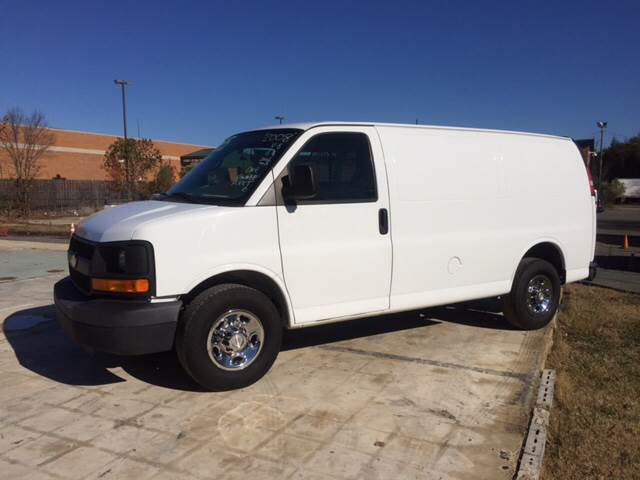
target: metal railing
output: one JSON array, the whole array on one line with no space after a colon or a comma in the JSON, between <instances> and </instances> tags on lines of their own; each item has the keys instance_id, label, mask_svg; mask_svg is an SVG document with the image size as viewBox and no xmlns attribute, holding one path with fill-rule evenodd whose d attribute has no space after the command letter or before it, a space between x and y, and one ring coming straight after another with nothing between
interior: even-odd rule
<instances>
[{"instance_id":1,"label":"metal railing","mask_svg":"<svg viewBox=\"0 0 640 480\"><path fill-rule=\"evenodd\" d=\"M115 204L124 202L122 194L115 189L113 182L96 180L76 180L53 179L49 180L34 180L33 187L31 191L31 211L65 211L82 208L100 209L107 204ZM12 179L0 179L0 210L8 210L14 206L15 196L15 185Z\"/></svg>"}]
</instances>

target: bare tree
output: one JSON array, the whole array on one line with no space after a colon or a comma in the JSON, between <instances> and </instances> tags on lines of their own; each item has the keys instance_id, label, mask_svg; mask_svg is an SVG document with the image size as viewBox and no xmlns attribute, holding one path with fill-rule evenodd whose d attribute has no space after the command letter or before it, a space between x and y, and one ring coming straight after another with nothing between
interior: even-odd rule
<instances>
[{"instance_id":1,"label":"bare tree","mask_svg":"<svg viewBox=\"0 0 640 480\"><path fill-rule=\"evenodd\" d=\"M0 138L2 138L2 134L6 127L7 123L6 115L4 115L0 120ZM2 179L3 173L3 167L1 162L0 164L0 179Z\"/></svg>"},{"instance_id":2,"label":"bare tree","mask_svg":"<svg viewBox=\"0 0 640 480\"><path fill-rule=\"evenodd\" d=\"M3 119L3 127L0 131L0 145L6 152L9 158L15 174L15 189L14 206L20 215L27 215L30 211L33 182L39 171L39 161L42 156L55 141L55 137L47 127L44 115L40 111L35 111L30 115L24 114L20 108L12 108L5 115Z\"/></svg>"}]
</instances>

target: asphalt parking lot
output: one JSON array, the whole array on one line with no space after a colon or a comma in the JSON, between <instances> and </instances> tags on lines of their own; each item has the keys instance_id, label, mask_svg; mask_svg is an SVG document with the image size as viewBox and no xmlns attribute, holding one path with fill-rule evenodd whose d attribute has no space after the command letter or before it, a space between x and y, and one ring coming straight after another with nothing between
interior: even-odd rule
<instances>
[{"instance_id":1,"label":"asphalt parking lot","mask_svg":"<svg viewBox=\"0 0 640 480\"><path fill-rule=\"evenodd\" d=\"M285 348L270 373L254 386L238 391L218 393L202 392L181 369L172 353L128 358L88 354L71 342L53 319L51 287L64 273L56 272L65 261L59 250L38 254L41 265L22 276L15 264L37 251L17 248L4 257L13 267L11 279L0 282L0 430L0 474L1 478L202 479L208 478L381 479L512 479L527 426L539 372L549 340L549 331L523 332L511 329L502 319L493 300L379 317L291 332L286 335Z\"/></svg>"}]
</instances>

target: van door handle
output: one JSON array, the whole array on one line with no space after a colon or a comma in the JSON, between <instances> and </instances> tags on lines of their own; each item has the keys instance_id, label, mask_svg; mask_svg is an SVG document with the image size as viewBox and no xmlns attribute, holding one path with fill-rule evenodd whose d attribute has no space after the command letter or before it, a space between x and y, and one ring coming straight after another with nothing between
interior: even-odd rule
<instances>
[{"instance_id":1,"label":"van door handle","mask_svg":"<svg viewBox=\"0 0 640 480\"><path fill-rule=\"evenodd\" d=\"M388 233L389 229L388 214L388 212L386 208L380 208L379 211L378 217L379 223L379 230L380 234L384 235Z\"/></svg>"}]
</instances>

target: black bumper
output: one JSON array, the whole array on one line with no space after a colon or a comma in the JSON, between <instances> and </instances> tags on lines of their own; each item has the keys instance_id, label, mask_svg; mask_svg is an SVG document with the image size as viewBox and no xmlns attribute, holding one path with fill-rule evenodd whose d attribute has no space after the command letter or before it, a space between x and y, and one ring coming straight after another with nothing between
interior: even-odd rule
<instances>
[{"instance_id":1,"label":"black bumper","mask_svg":"<svg viewBox=\"0 0 640 480\"><path fill-rule=\"evenodd\" d=\"M129 300L122 300L87 297L76 288L68 276L54 285L54 300L57 319L63 328L77 343L90 349L122 355L138 355L172 350L181 306L181 301L154 303Z\"/></svg>"}]
</instances>

